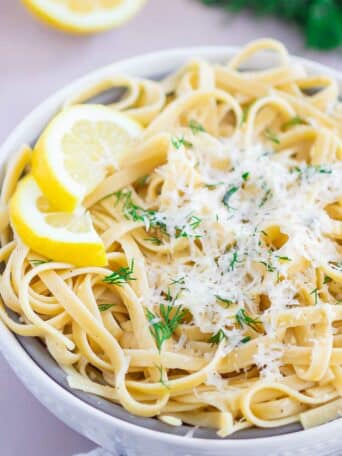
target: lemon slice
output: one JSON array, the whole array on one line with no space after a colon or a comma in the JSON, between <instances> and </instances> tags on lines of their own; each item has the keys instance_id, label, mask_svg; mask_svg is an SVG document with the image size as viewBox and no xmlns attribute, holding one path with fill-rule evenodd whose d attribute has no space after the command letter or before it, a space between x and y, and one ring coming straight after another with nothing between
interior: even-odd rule
<instances>
[{"instance_id":1,"label":"lemon slice","mask_svg":"<svg viewBox=\"0 0 342 456\"><path fill-rule=\"evenodd\" d=\"M107 264L105 249L101 239L94 229L90 215L80 208L77 213L54 212L32 176L29 175L20 181L10 203L10 220L15 231L24 244L34 251L52 260L69 263L79 266L103 266Z\"/></svg>"},{"instance_id":2,"label":"lemon slice","mask_svg":"<svg viewBox=\"0 0 342 456\"><path fill-rule=\"evenodd\" d=\"M87 194L91 193L104 178L108 174L112 173L118 167L118 163L124 154L134 143L142 131L142 127L129 117L105 106L91 105L77 105L64 110L53 119L41 136L34 150L32 165L32 172L43 193L56 209L64 211L73 211L82 201Z\"/></svg>"},{"instance_id":3,"label":"lemon slice","mask_svg":"<svg viewBox=\"0 0 342 456\"><path fill-rule=\"evenodd\" d=\"M118 26L127 21L137 13L144 4L146 0L22 0L29 10L44 22L56 27L62 30L77 33L90 33L102 31Z\"/></svg>"}]
</instances>

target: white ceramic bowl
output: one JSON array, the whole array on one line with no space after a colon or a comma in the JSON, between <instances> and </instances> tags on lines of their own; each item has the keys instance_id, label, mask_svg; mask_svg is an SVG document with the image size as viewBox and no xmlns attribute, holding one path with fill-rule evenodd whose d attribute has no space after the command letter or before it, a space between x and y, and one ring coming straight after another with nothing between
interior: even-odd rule
<instances>
[{"instance_id":1,"label":"white ceramic bowl","mask_svg":"<svg viewBox=\"0 0 342 456\"><path fill-rule=\"evenodd\" d=\"M74 392L67 388L62 372L52 361L47 352L36 340L17 338L0 322L0 350L17 375L31 392L54 414L72 428L110 451L114 451L121 456L142 456L146 454L153 456L204 456L235 456L259 455L280 456L303 455L324 455L341 448L339 434L342 430L342 421L338 420L307 431L298 430L298 426L268 431L254 431L223 440L213 438L212 434L204 431L198 437L190 438L183 435L186 430L178 431L163 425L152 419L148 420L133 417L122 409L94 397ZM126 74L134 76L158 78L178 68L188 59L195 56L203 57L214 62L225 61L237 52L237 48L221 47L203 47L197 48L179 49L145 55L116 63L92 73L66 87L51 97L30 114L14 131L0 149L0 169L3 169L7 158L23 144L33 144L40 133L49 120L59 109L66 98L73 94L80 82L88 83L113 74ZM312 74L319 73L333 76L338 80L342 94L342 74L316 63L294 58L296 62L303 64ZM274 56L264 54L253 61L253 68L257 69L272 62Z\"/></svg>"}]
</instances>

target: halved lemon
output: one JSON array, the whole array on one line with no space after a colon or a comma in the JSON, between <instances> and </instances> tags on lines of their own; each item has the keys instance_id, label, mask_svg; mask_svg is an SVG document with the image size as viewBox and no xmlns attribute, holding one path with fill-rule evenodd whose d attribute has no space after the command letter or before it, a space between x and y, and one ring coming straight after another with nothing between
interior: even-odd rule
<instances>
[{"instance_id":1,"label":"halved lemon","mask_svg":"<svg viewBox=\"0 0 342 456\"><path fill-rule=\"evenodd\" d=\"M73 106L64 110L54 118L43 133L34 149L32 165L32 172L43 193L57 210L72 211L79 206L86 195L92 192L107 174L114 172L126 151L130 149L142 131L142 127L129 117L108 107L96 105L84 105Z\"/></svg>"},{"instance_id":2,"label":"halved lemon","mask_svg":"<svg viewBox=\"0 0 342 456\"><path fill-rule=\"evenodd\" d=\"M22 0L29 10L44 22L64 31L76 33L92 33L106 30L120 25L127 21L137 13L144 4L146 0Z\"/></svg>"},{"instance_id":3,"label":"halved lemon","mask_svg":"<svg viewBox=\"0 0 342 456\"><path fill-rule=\"evenodd\" d=\"M34 251L52 260L69 263L79 266L103 266L107 264L105 248L101 239L94 229L90 215L80 208L74 213L54 212L32 176L28 175L20 181L10 203L10 218L12 226L22 242Z\"/></svg>"}]
</instances>

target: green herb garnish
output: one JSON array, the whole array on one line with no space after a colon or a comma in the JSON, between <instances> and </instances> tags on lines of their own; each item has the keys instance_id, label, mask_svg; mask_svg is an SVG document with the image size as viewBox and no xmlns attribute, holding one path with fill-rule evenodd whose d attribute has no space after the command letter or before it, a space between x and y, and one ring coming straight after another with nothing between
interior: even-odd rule
<instances>
[{"instance_id":1,"label":"green herb garnish","mask_svg":"<svg viewBox=\"0 0 342 456\"><path fill-rule=\"evenodd\" d=\"M225 333L221 328L218 332L209 338L208 342L214 345L215 344L220 344L223 340L227 339L227 337Z\"/></svg>"},{"instance_id":2,"label":"green herb garnish","mask_svg":"<svg viewBox=\"0 0 342 456\"><path fill-rule=\"evenodd\" d=\"M229 306L233 304L233 303L234 302L229 299L222 298L221 296L217 295L215 295L215 298L220 302L224 304L228 307Z\"/></svg>"},{"instance_id":3,"label":"green herb garnish","mask_svg":"<svg viewBox=\"0 0 342 456\"><path fill-rule=\"evenodd\" d=\"M248 105L243 108L242 113L242 118L241 122L242 124L246 123L248 116L250 110L253 104L253 102L249 103Z\"/></svg>"},{"instance_id":4,"label":"green herb garnish","mask_svg":"<svg viewBox=\"0 0 342 456\"><path fill-rule=\"evenodd\" d=\"M181 305L175 307L174 303L177 298L174 299L172 304L165 305L161 303L159 307L160 317L159 317L149 310L147 310L146 315L148 320L150 324L150 331L156 342L159 351L161 351L162 346L165 341L171 338L173 334L176 329L182 322L186 316L187 312Z\"/></svg>"},{"instance_id":5,"label":"green herb garnish","mask_svg":"<svg viewBox=\"0 0 342 456\"><path fill-rule=\"evenodd\" d=\"M262 323L257 319L255 319L248 315L245 309L241 308L236 314L235 317L236 321L241 328L245 327L243 326L248 326L252 328L253 330L258 331L258 326Z\"/></svg>"},{"instance_id":6,"label":"green herb garnish","mask_svg":"<svg viewBox=\"0 0 342 456\"><path fill-rule=\"evenodd\" d=\"M336 270L342 271L342 262L340 262L336 264L332 264L330 265L334 268L332 269L338 269Z\"/></svg>"},{"instance_id":7,"label":"green herb garnish","mask_svg":"<svg viewBox=\"0 0 342 456\"><path fill-rule=\"evenodd\" d=\"M121 286L124 284L126 284L130 281L134 281L137 279L131 276L134 272L134 260L133 258L129 267L120 267L120 269L105 277L103 280L106 283Z\"/></svg>"},{"instance_id":8,"label":"green herb garnish","mask_svg":"<svg viewBox=\"0 0 342 456\"><path fill-rule=\"evenodd\" d=\"M229 265L229 271L233 271L234 270L237 263L239 262L238 257L238 253L236 250L233 254L232 258Z\"/></svg>"},{"instance_id":9,"label":"green herb garnish","mask_svg":"<svg viewBox=\"0 0 342 456\"><path fill-rule=\"evenodd\" d=\"M193 119L189 121L189 127L192 131L193 134L196 134L200 132L204 132L206 131L202 125L197 121Z\"/></svg>"},{"instance_id":10,"label":"green herb garnish","mask_svg":"<svg viewBox=\"0 0 342 456\"><path fill-rule=\"evenodd\" d=\"M314 167L316 168L317 172L321 173L322 174L332 174L332 170L330 169L329 169L319 166Z\"/></svg>"},{"instance_id":11,"label":"green herb garnish","mask_svg":"<svg viewBox=\"0 0 342 456\"><path fill-rule=\"evenodd\" d=\"M245 337L241 339L240 343L245 344L251 340L251 337L249 336L245 336Z\"/></svg>"},{"instance_id":12,"label":"green herb garnish","mask_svg":"<svg viewBox=\"0 0 342 456\"><path fill-rule=\"evenodd\" d=\"M332 280L329 276L325 275L324 279L323 284L327 284L331 282Z\"/></svg>"},{"instance_id":13,"label":"green herb garnish","mask_svg":"<svg viewBox=\"0 0 342 456\"><path fill-rule=\"evenodd\" d=\"M189 223L190 227L193 229L197 229L200 225L202 223L202 219L196 216L191 216Z\"/></svg>"},{"instance_id":14,"label":"green herb garnish","mask_svg":"<svg viewBox=\"0 0 342 456\"><path fill-rule=\"evenodd\" d=\"M158 370L160 374L159 384L160 382L165 388L170 389L165 380L164 371L163 367L160 365L155 364L155 366Z\"/></svg>"},{"instance_id":15,"label":"green herb garnish","mask_svg":"<svg viewBox=\"0 0 342 456\"><path fill-rule=\"evenodd\" d=\"M224 205L229 209L227 210L231 210L233 209L229 204L229 202L231 198L239 189L238 187L234 186L227 190L227 191L224 195L222 201Z\"/></svg>"},{"instance_id":16,"label":"green herb garnish","mask_svg":"<svg viewBox=\"0 0 342 456\"><path fill-rule=\"evenodd\" d=\"M183 146L187 148L191 148L193 145L192 143L188 141L183 137L173 137L171 140L172 145L178 150Z\"/></svg>"},{"instance_id":17,"label":"green herb garnish","mask_svg":"<svg viewBox=\"0 0 342 456\"><path fill-rule=\"evenodd\" d=\"M286 256L277 256L279 255L275 256L280 260L285 261L292 261L291 258L290 258Z\"/></svg>"},{"instance_id":18,"label":"green herb garnish","mask_svg":"<svg viewBox=\"0 0 342 456\"><path fill-rule=\"evenodd\" d=\"M276 270L276 269L272 264L272 263L264 261L259 261L260 264L263 264L268 272L275 272Z\"/></svg>"},{"instance_id":19,"label":"green herb garnish","mask_svg":"<svg viewBox=\"0 0 342 456\"><path fill-rule=\"evenodd\" d=\"M45 260L33 259L29 259L29 262L34 266L38 266L52 262L52 260Z\"/></svg>"},{"instance_id":20,"label":"green herb garnish","mask_svg":"<svg viewBox=\"0 0 342 456\"><path fill-rule=\"evenodd\" d=\"M185 277L180 277L182 278L176 279L171 280L170 285L184 285L185 283Z\"/></svg>"},{"instance_id":21,"label":"green herb garnish","mask_svg":"<svg viewBox=\"0 0 342 456\"><path fill-rule=\"evenodd\" d=\"M143 239L147 242L151 242L150 243L158 246L162 245L162 240L157 237L149 237L151 238L147 238Z\"/></svg>"},{"instance_id":22,"label":"green herb garnish","mask_svg":"<svg viewBox=\"0 0 342 456\"><path fill-rule=\"evenodd\" d=\"M318 288L316 288L310 292L310 295L314 295L314 302L315 300L314 304L317 305L318 303Z\"/></svg>"},{"instance_id":23,"label":"green herb garnish","mask_svg":"<svg viewBox=\"0 0 342 456\"><path fill-rule=\"evenodd\" d=\"M333 171L329 168L325 167L321 165L308 165L308 166L301 168L297 166L291 169L291 173L297 172L300 177L310 178L313 175L317 173L322 174L332 174Z\"/></svg>"},{"instance_id":24,"label":"green herb garnish","mask_svg":"<svg viewBox=\"0 0 342 456\"><path fill-rule=\"evenodd\" d=\"M265 193L258 206L260 208L265 205L268 200L272 197L273 193L271 189L267 189Z\"/></svg>"},{"instance_id":25,"label":"green herb garnish","mask_svg":"<svg viewBox=\"0 0 342 456\"><path fill-rule=\"evenodd\" d=\"M137 181L137 185L141 187L145 186L149 178L149 175L145 175L143 176L139 179Z\"/></svg>"},{"instance_id":26,"label":"green herb garnish","mask_svg":"<svg viewBox=\"0 0 342 456\"><path fill-rule=\"evenodd\" d=\"M209 189L213 189L224 184L224 182L217 182L219 183L211 184L205 184L205 186Z\"/></svg>"},{"instance_id":27,"label":"green herb garnish","mask_svg":"<svg viewBox=\"0 0 342 456\"><path fill-rule=\"evenodd\" d=\"M176 227L176 239L181 238L189 238L191 237L197 239L202 237L201 235L197 234L189 233L188 231L188 227L189 227L193 230L197 229L200 225L202 223L202 219L196 216L192 215L187 222L189 226L185 225L182 227Z\"/></svg>"},{"instance_id":28,"label":"green herb garnish","mask_svg":"<svg viewBox=\"0 0 342 456\"><path fill-rule=\"evenodd\" d=\"M299 125L305 124L305 120L299 116L295 116L288 121L283 124L281 128L284 130L286 130L294 126Z\"/></svg>"},{"instance_id":29,"label":"green herb garnish","mask_svg":"<svg viewBox=\"0 0 342 456\"><path fill-rule=\"evenodd\" d=\"M246 182L249 178L250 173L248 172L244 172L241 177L242 177L243 181L244 181Z\"/></svg>"},{"instance_id":30,"label":"green herb garnish","mask_svg":"<svg viewBox=\"0 0 342 456\"><path fill-rule=\"evenodd\" d=\"M102 304L98 305L99 310L101 313L106 311L113 307L115 304L110 303L108 304Z\"/></svg>"},{"instance_id":31,"label":"green herb garnish","mask_svg":"<svg viewBox=\"0 0 342 456\"><path fill-rule=\"evenodd\" d=\"M151 228L155 228L160 229L163 233L167 234L166 224L158 215L158 211L145 209L139 206L133 202L132 197L132 192L127 190L121 190L113 194L116 196L116 201L115 206L121 203L122 207L123 215L128 219L137 222L144 222L147 232Z\"/></svg>"},{"instance_id":32,"label":"green herb garnish","mask_svg":"<svg viewBox=\"0 0 342 456\"><path fill-rule=\"evenodd\" d=\"M268 128L265 131L265 137L274 143L278 145L280 144L280 140L276 134L272 129Z\"/></svg>"}]
</instances>

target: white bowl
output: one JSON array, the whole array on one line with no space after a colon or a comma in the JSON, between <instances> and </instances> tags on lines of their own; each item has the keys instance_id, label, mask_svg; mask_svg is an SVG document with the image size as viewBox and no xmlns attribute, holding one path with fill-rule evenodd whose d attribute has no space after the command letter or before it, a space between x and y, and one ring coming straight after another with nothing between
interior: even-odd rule
<instances>
[{"instance_id":1,"label":"white bowl","mask_svg":"<svg viewBox=\"0 0 342 456\"><path fill-rule=\"evenodd\" d=\"M153 456L205 455L212 456L245 456L250 455L291 456L295 450L300 455L327 454L332 450L341 448L339 434L342 430L342 421L338 420L307 431L299 430L298 426L290 426L286 428L265 431L255 430L236 435L232 438L223 440L213 438L213 433L203 431L194 438L185 437L186 427L179 430L166 426L153 419L143 419L132 416L118 406L89 395L70 390L67 386L62 372L52 360L47 351L37 340L17 338L0 322L0 350L19 378L41 403L45 405L51 412L72 428L103 447L120 455L139 456L146 454ZM80 82L89 83L116 73L135 76L156 78L165 75L179 67L189 58L197 56L218 62L225 61L237 52L237 48L223 47L203 47L171 50L145 55L119 62L94 72L71 84L51 97L31 113L14 131L0 149L0 169L3 169L6 161L22 144L33 144L48 121L59 109L66 98L72 95ZM311 74L319 73L329 75L338 80L342 94L342 74L319 64L294 57L295 61L304 65ZM264 54L253 61L253 68L257 68L273 62L273 56Z\"/></svg>"}]
</instances>

